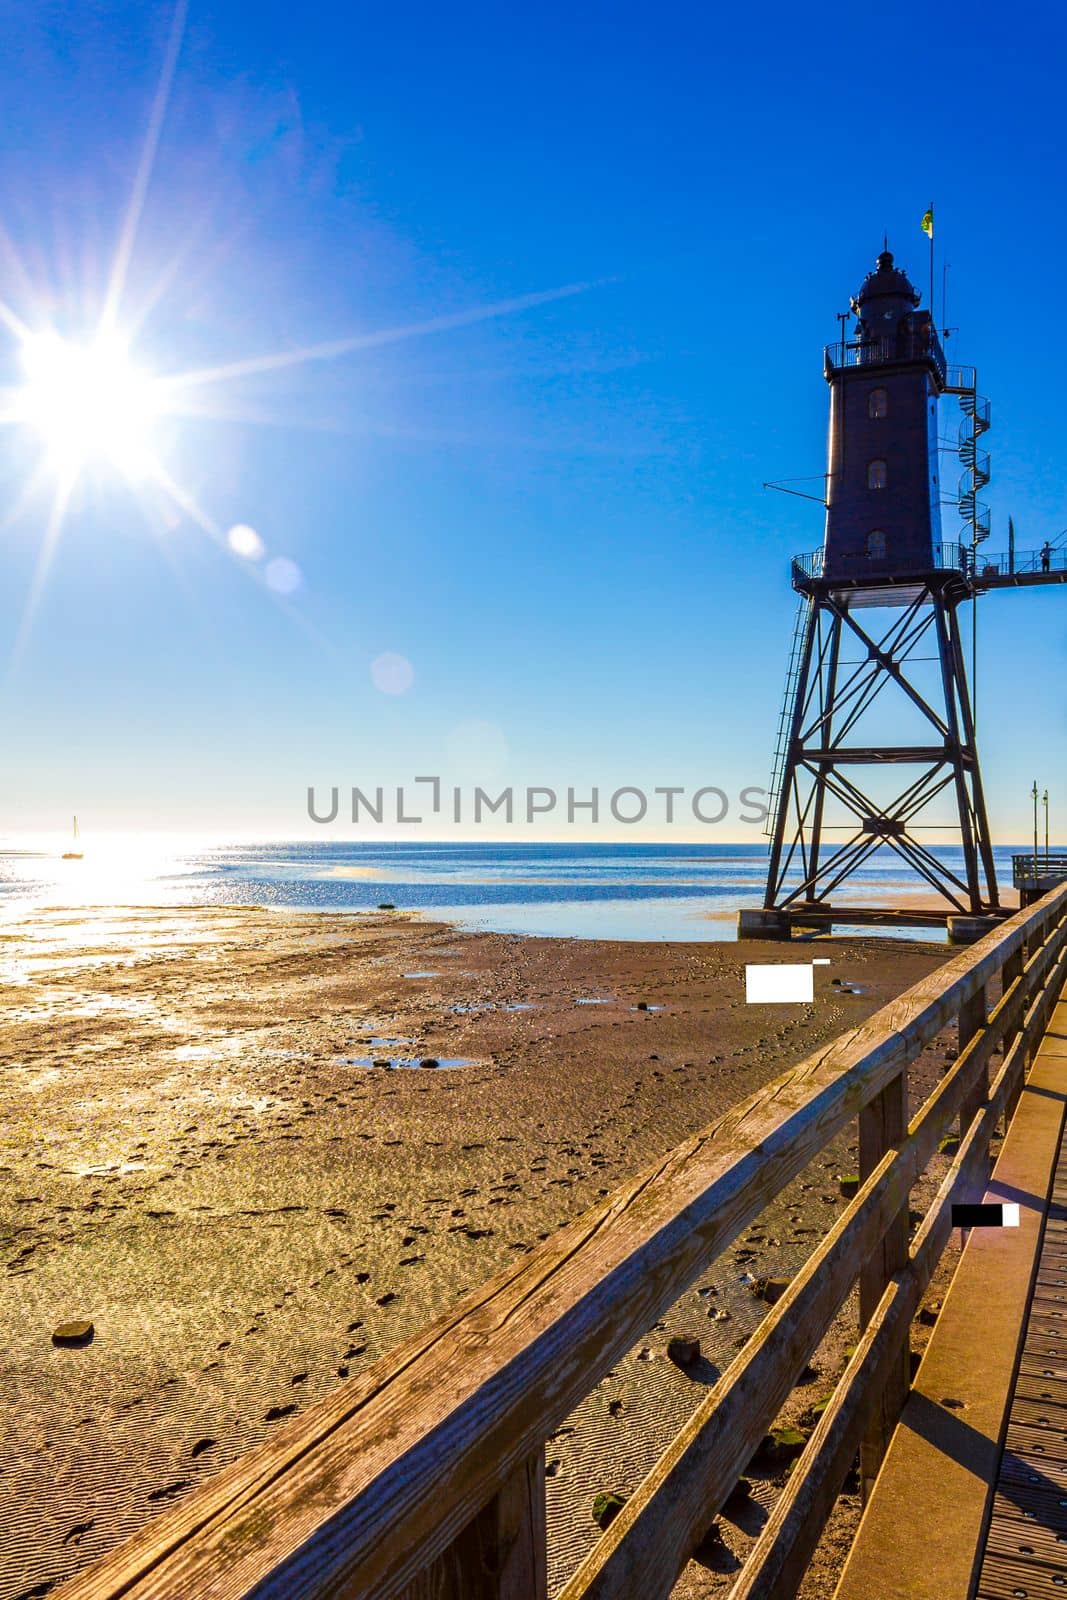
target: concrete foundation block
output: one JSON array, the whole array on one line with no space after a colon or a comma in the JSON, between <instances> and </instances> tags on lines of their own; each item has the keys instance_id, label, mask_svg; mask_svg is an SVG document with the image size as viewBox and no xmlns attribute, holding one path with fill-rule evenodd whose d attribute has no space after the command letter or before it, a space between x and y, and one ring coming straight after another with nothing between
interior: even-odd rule
<instances>
[{"instance_id":1,"label":"concrete foundation block","mask_svg":"<svg viewBox=\"0 0 1067 1600\"><path fill-rule=\"evenodd\" d=\"M946 918L949 943L956 945L973 944L1000 925L1003 919L989 915L957 915Z\"/></svg>"},{"instance_id":2,"label":"concrete foundation block","mask_svg":"<svg viewBox=\"0 0 1067 1600\"><path fill-rule=\"evenodd\" d=\"M791 936L791 927L788 915L777 910L755 909L743 909L738 912L737 929L739 939L789 940Z\"/></svg>"}]
</instances>

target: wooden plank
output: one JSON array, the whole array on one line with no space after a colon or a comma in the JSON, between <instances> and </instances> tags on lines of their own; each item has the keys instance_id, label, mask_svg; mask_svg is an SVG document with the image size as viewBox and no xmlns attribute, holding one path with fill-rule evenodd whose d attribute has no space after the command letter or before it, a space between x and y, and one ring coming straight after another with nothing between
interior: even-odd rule
<instances>
[{"instance_id":1,"label":"wooden plank","mask_svg":"<svg viewBox=\"0 0 1067 1600\"><path fill-rule=\"evenodd\" d=\"M861 1486L866 1499L881 1464L910 1383L910 1349L905 1326L895 1359L886 1363L884 1388L872 1401L861 1446ZM902 1073L859 1114L859 1163L861 1180L868 1178L889 1151L902 1145L908 1122L907 1076ZM877 1311L889 1283L907 1262L909 1229L909 1192L904 1192L898 1212L891 1218L884 1234L861 1267L859 1278L860 1328L864 1328ZM982 1081L986 1063L975 1061L964 1104L973 1100L973 1080Z\"/></svg>"},{"instance_id":2,"label":"wooden plank","mask_svg":"<svg viewBox=\"0 0 1067 1600\"><path fill-rule=\"evenodd\" d=\"M883 1389L897 1363L901 1338L905 1336L922 1292L912 1274L904 1274L887 1286L882 1301L868 1322L833 1397L758 1537L730 1594L730 1600L792 1600L845 1477L859 1449L866 1427L866 1410L869 1398Z\"/></svg>"},{"instance_id":3,"label":"wooden plank","mask_svg":"<svg viewBox=\"0 0 1067 1600\"><path fill-rule=\"evenodd\" d=\"M987 1026L987 989L983 985L961 1008L958 1024L958 1037L960 1051ZM967 1128L979 1114L988 1094L988 1065L976 1078L960 1109L959 1132L961 1138L965 1135ZM979 1167L975 1172L975 1186L973 1198L977 1199L984 1189L988 1176L988 1166L983 1170Z\"/></svg>"},{"instance_id":4,"label":"wooden plank","mask_svg":"<svg viewBox=\"0 0 1067 1600\"><path fill-rule=\"evenodd\" d=\"M545 1486L545 1454L543 1448L521 1466L445 1552L403 1590L403 1600L547 1600L547 1540ZM348 1587L335 1600L360 1600L360 1591Z\"/></svg>"},{"instance_id":5,"label":"wooden plank","mask_svg":"<svg viewBox=\"0 0 1067 1600\"><path fill-rule=\"evenodd\" d=\"M1011 1082L1012 1067L1003 1063L981 1122L973 1124L917 1233L906 1268L895 1276L863 1334L831 1401L749 1555L740 1578L731 1592L731 1600L792 1600L860 1442L865 1423L865 1407L869 1394L877 1391L894 1358L901 1330L909 1325L951 1233L951 1205L972 1187L975 1162L984 1152L1001 1115Z\"/></svg>"},{"instance_id":6,"label":"wooden plank","mask_svg":"<svg viewBox=\"0 0 1067 1600\"><path fill-rule=\"evenodd\" d=\"M1026 955L1025 948L1020 948L1009 956L1005 961L1001 976L1002 994L1002 1002L1025 987L1024 978L1026 963ZM1005 1110L1005 1127L1014 1114L1025 1073L1020 1073L1018 1077L1015 1091L1009 1095ZM1017 1028L1013 1026L1004 1037L1004 1048L1006 1052L1014 1041Z\"/></svg>"},{"instance_id":7,"label":"wooden plank","mask_svg":"<svg viewBox=\"0 0 1067 1600\"><path fill-rule=\"evenodd\" d=\"M669 1594L677 1574L704 1533L844 1297L845 1291L906 1203L911 1186L932 1157L941 1134L954 1117L977 1072L983 1069L1012 1013L1005 1008L984 1035L977 1035L925 1104L895 1152L890 1149L734 1363L665 1452L561 1594L558 1600L623 1600ZM1000 1087L997 1108L972 1127L946 1182L956 1199L964 1180L973 1184L976 1140L990 1137L1005 1091ZM931 1222L921 1229L925 1265L918 1295L932 1274ZM889 1375L891 1365L883 1353L889 1329L881 1331L879 1347L880 1374ZM938 1256L951 1232L947 1211L936 1235ZM892 1366L897 1371L908 1325L905 1318ZM903 1122L903 1108L898 1088L894 1113L896 1127ZM998 1084L1010 1074L1010 1063L1004 1062ZM903 1258L897 1270L909 1260L905 1233ZM865 1374L863 1394L867 1394L871 1377Z\"/></svg>"},{"instance_id":8,"label":"wooden plank","mask_svg":"<svg viewBox=\"0 0 1067 1600\"><path fill-rule=\"evenodd\" d=\"M862 1263L896 1212L911 1183L914 1168L910 1152L887 1155L716 1385L710 1391L562 1591L558 1600L657 1600L669 1595L677 1576L755 1450L829 1322L843 1302Z\"/></svg>"},{"instance_id":9,"label":"wooden plank","mask_svg":"<svg viewBox=\"0 0 1067 1600\"><path fill-rule=\"evenodd\" d=\"M1035 934L1007 958L1002 983L1002 997L990 1018L991 1026L1007 1012L1011 1018L1004 1036L1005 1049L1010 1047L1020 1030L1027 1036L1024 1048L1017 1054L1013 1085L1005 1105L1006 1122L1013 1116L1029 1065L1040 1042L1047 1048L1042 1038L1051 1005L1059 992L1058 981L1049 977L1059 953L1062 936L1053 925L1043 938ZM1016 974L1009 983L1008 972Z\"/></svg>"},{"instance_id":10,"label":"wooden plank","mask_svg":"<svg viewBox=\"0 0 1067 1600\"><path fill-rule=\"evenodd\" d=\"M963 1061L940 1083L896 1151L890 1149L733 1364L666 1451L562 1593L558 1600L624 1600L627 1596L668 1594L678 1572L700 1539L842 1301L849 1286L905 1203L912 1184L931 1159L941 1133L955 1114L972 1076L995 1041L976 1037ZM939 1250L949 1235L947 1221ZM965 1148L970 1162L973 1139Z\"/></svg>"},{"instance_id":11,"label":"wooden plank","mask_svg":"<svg viewBox=\"0 0 1067 1600\"><path fill-rule=\"evenodd\" d=\"M867 1102L890 1082L1026 938L1035 917L1067 906L1065 887L954 958L870 1019L662 1159L366 1372L333 1392L61 1590L66 1600L175 1600L193 1593L202 1600L324 1600L349 1586L367 1600L389 1600L446 1550L553 1429L706 1266Z\"/></svg>"},{"instance_id":12,"label":"wooden plank","mask_svg":"<svg viewBox=\"0 0 1067 1600\"><path fill-rule=\"evenodd\" d=\"M991 1201L1008 1194L1020 1203L1020 1228L972 1230L838 1587L835 1600L926 1600L967 1600L976 1572L976 1561L1000 1456L1001 1440L1035 1268L1047 1197L1062 1134L1066 1099L1062 1061L1051 1065L1039 1055L1006 1137L987 1195ZM1003 1075L1006 1083L1012 1070L1006 1061Z\"/></svg>"}]
</instances>

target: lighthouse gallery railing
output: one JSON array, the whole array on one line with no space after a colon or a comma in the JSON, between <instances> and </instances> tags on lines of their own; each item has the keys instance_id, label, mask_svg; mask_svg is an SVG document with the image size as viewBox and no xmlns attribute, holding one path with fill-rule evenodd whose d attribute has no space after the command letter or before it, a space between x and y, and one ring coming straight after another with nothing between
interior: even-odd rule
<instances>
[{"instance_id":1,"label":"lighthouse gallery railing","mask_svg":"<svg viewBox=\"0 0 1067 1600\"><path fill-rule=\"evenodd\" d=\"M946 383L948 372L944 353L933 329L926 331L905 327L895 334L878 339L837 342L824 346L824 364L827 375L838 370L869 366L874 367L894 362L930 359L939 372L942 384Z\"/></svg>"},{"instance_id":2,"label":"lighthouse gallery railing","mask_svg":"<svg viewBox=\"0 0 1067 1600\"><path fill-rule=\"evenodd\" d=\"M988 553L980 550L976 559L971 545L944 541L935 551L931 571L956 571L968 578L1067 572L1067 546L1045 549ZM899 573L889 557L879 560L856 554L846 573L839 558L835 575L850 580L867 574L873 579L890 576L897 581L906 581L909 575ZM791 557L791 569L793 582L823 578L825 574L825 550L821 548ZM912 575L917 581L923 574L919 572Z\"/></svg>"}]
</instances>

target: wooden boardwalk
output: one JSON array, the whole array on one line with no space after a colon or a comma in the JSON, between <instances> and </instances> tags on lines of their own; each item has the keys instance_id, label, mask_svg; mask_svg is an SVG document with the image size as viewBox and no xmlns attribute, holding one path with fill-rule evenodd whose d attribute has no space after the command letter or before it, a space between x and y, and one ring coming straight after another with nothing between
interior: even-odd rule
<instances>
[{"instance_id":1,"label":"wooden boardwalk","mask_svg":"<svg viewBox=\"0 0 1067 1600\"><path fill-rule=\"evenodd\" d=\"M977 1583L977 1596L993 1600L1017 1595L1022 1588L1028 1597L1051 1596L1067 1587L1067 1137L1062 1136L1022 1351L1013 1389L990 1524ZM1060 1080L1067 1080L1067 1004L1057 1007L1054 1043L1059 1047Z\"/></svg>"},{"instance_id":2,"label":"wooden boardwalk","mask_svg":"<svg viewBox=\"0 0 1067 1600\"><path fill-rule=\"evenodd\" d=\"M1002 1417L1017 1365L1018 1333L1044 1232L1045 1201L1063 1127L1062 1060L1050 1062L1048 1025L1067 973L1067 886L1053 890L878 1012L674 1149L364 1373L346 1382L54 1594L69 1600L547 1600L544 1443L623 1355L840 1132L859 1123L859 1190L561 1592L560 1600L666 1600L853 1288L859 1285L860 1339L731 1592L732 1600L787 1600L794 1592L859 1448L863 1482L874 1489L864 1526L871 1533L889 1467L878 1473L908 1397L910 1326L952 1232L952 1205L981 1196L989 1179L990 1142L1007 1122L996 1182L1018 1158L1020 1204L1031 1260L1007 1280L987 1276L985 1294L1015 1311L1016 1343L991 1340L989 1314L971 1323L971 1351L999 1350ZM955 1042L939 1085L908 1122L908 1068L928 1045ZM959 1138L931 1205L911 1233L910 1191L954 1130ZM891 1545L861 1600L886 1600L902 1562ZM1012 1135L1039 1122L1047 1149L1043 1190L1028 1142ZM1000 1436L974 1427L967 1424L985 1455L987 1489L996 1477ZM1067 1511L1067 1471L1048 1465L1045 1493L1057 1499ZM1024 1522L1037 1526L1005 1480L998 1502ZM1011 1595L1059 1592L1052 1573L1047 1591L1016 1584ZM930 1343L940 1349L954 1320L947 1316ZM1019 1429L1043 1427L1020 1412Z\"/></svg>"},{"instance_id":3,"label":"wooden boardwalk","mask_svg":"<svg viewBox=\"0 0 1067 1600\"><path fill-rule=\"evenodd\" d=\"M996 1600L1057 1595L1067 1586L1067 1003L1063 1000L1054 1009L983 1198L1019 1205L1019 1227L972 1230L927 1350L903 1409L839 1587L836 1600Z\"/></svg>"}]
</instances>

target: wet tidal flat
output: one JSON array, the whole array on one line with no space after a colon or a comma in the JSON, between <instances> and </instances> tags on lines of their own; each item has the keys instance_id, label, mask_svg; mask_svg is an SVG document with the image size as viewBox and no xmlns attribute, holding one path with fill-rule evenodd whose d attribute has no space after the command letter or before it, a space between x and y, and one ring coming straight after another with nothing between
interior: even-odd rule
<instances>
[{"instance_id":1,"label":"wet tidal flat","mask_svg":"<svg viewBox=\"0 0 1067 1600\"><path fill-rule=\"evenodd\" d=\"M945 947L872 939L826 944L814 1005L745 1006L744 961L772 959L766 946L595 941L476 934L387 913L352 916L227 907L38 910L0 929L4 1050L0 1067L0 1231L4 1422L0 1452L0 1600L43 1595L339 1383L345 1381L654 1158L934 968ZM755 1275L793 1272L842 1203L836 1177L855 1162L843 1141L693 1288L547 1444L553 1587L599 1535L590 1508L598 1491L630 1492L765 1310L748 1286ZM664 1355L670 1337L700 1337L702 1360L686 1373ZM715 1592L729 1580L711 1564L692 1592ZM92 1323L88 1335L54 1340L62 1324Z\"/></svg>"}]
</instances>

